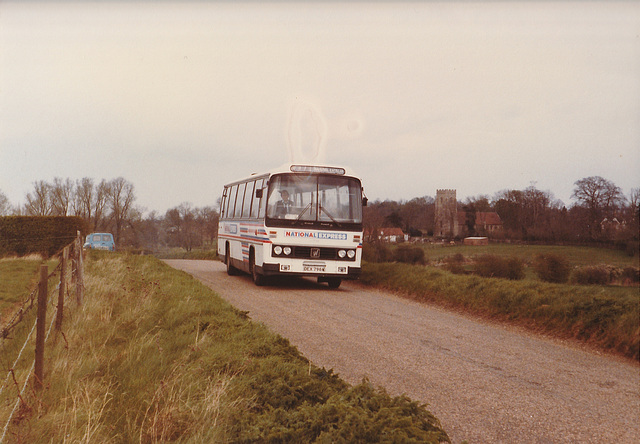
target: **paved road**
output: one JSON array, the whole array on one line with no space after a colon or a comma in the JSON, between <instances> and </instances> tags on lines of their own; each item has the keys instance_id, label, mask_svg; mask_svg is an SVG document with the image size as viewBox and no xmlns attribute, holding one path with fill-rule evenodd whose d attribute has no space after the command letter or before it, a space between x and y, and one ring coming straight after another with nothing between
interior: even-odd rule
<instances>
[{"instance_id":1,"label":"paved road","mask_svg":"<svg viewBox=\"0 0 640 444\"><path fill-rule=\"evenodd\" d=\"M563 343L534 336L509 328L481 321L397 297L389 293L370 289L355 283L344 284L339 290L331 290L310 280L279 281L262 288L255 287L248 276L227 277L222 263L207 261L180 261L168 260L167 264L192 274L239 309L249 311L249 316L289 339L308 358L318 366L332 368L346 381L357 384L365 376L394 395L405 393L413 399L428 404L454 442L487 443L640 443L640 367L633 363L583 350Z\"/></svg>"}]
</instances>

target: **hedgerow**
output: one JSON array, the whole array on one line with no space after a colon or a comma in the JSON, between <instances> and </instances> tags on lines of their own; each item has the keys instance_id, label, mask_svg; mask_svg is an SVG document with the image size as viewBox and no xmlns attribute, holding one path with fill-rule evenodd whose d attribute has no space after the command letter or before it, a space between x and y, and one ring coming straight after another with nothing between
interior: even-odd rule
<instances>
[{"instance_id":1,"label":"hedgerow","mask_svg":"<svg viewBox=\"0 0 640 444\"><path fill-rule=\"evenodd\" d=\"M0 218L0 256L13 255L22 256L35 253L48 257L54 254L75 239L78 231L85 236L88 231L87 222L79 217L45 216L7 216Z\"/></svg>"}]
</instances>

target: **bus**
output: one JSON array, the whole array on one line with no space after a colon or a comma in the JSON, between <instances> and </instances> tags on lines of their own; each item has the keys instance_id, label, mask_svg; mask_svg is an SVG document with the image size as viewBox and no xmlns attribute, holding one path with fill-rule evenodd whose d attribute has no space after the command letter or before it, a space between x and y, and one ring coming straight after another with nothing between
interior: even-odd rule
<instances>
[{"instance_id":1,"label":"bus","mask_svg":"<svg viewBox=\"0 0 640 444\"><path fill-rule=\"evenodd\" d=\"M288 164L262 174L255 174L224 186L221 202L217 249L220 257L224 259L228 275L248 272L256 285L262 286L268 276L311 276L333 288L338 288L344 279L358 279L361 273L362 244L363 240L362 208L366 201L360 179L349 168L296 164Z\"/></svg>"}]
</instances>

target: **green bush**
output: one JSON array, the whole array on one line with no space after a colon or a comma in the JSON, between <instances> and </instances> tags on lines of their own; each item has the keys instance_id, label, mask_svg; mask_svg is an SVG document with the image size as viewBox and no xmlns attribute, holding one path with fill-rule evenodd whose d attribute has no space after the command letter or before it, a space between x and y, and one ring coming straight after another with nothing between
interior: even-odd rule
<instances>
[{"instance_id":1,"label":"green bush","mask_svg":"<svg viewBox=\"0 0 640 444\"><path fill-rule=\"evenodd\" d=\"M389 262L393 261L394 257L393 253L387 245L377 242L364 244L363 253L363 260L374 263Z\"/></svg>"},{"instance_id":2,"label":"green bush","mask_svg":"<svg viewBox=\"0 0 640 444\"><path fill-rule=\"evenodd\" d=\"M505 258L500 256L487 254L478 257L476 260L474 272L483 277L492 277L503 278L513 280L519 280L523 279L525 275L523 262L518 257L513 257Z\"/></svg>"},{"instance_id":3,"label":"green bush","mask_svg":"<svg viewBox=\"0 0 640 444\"><path fill-rule=\"evenodd\" d=\"M640 282L640 268L632 267L625 267L622 272L620 277L623 283L636 283Z\"/></svg>"},{"instance_id":4,"label":"green bush","mask_svg":"<svg viewBox=\"0 0 640 444\"><path fill-rule=\"evenodd\" d=\"M401 244L394 253L394 259L398 262L411 264L422 265L426 265L426 258L424 249L420 247L417 247L405 244Z\"/></svg>"},{"instance_id":5,"label":"green bush","mask_svg":"<svg viewBox=\"0 0 640 444\"><path fill-rule=\"evenodd\" d=\"M463 266L465 259L461 253L457 253L457 254L443 258L444 268L448 271L455 274L464 274L465 270Z\"/></svg>"},{"instance_id":6,"label":"green bush","mask_svg":"<svg viewBox=\"0 0 640 444\"><path fill-rule=\"evenodd\" d=\"M610 271L604 266L600 265L595 266L586 266L575 269L572 275L572 281L578 284L585 285L608 285L611 281Z\"/></svg>"},{"instance_id":7,"label":"green bush","mask_svg":"<svg viewBox=\"0 0 640 444\"><path fill-rule=\"evenodd\" d=\"M382 388L376 389L365 379L361 384L351 387L323 389L322 399L309 398L304 400L304 392L308 390L317 391L319 383L313 384L297 382L286 398L292 401L291 405L277 405L259 409L251 414L239 411L239 416L235 417L233 434L238 436L237 442L286 443L316 442L371 443L383 442L412 443L435 443L450 442L449 437L440 427L439 421L421 405L404 396L391 397Z\"/></svg>"},{"instance_id":8,"label":"green bush","mask_svg":"<svg viewBox=\"0 0 640 444\"><path fill-rule=\"evenodd\" d=\"M534 257L533 268L540 279L546 282L557 283L563 283L568 281L571 270L568 260L564 256L553 254L540 254Z\"/></svg>"}]
</instances>

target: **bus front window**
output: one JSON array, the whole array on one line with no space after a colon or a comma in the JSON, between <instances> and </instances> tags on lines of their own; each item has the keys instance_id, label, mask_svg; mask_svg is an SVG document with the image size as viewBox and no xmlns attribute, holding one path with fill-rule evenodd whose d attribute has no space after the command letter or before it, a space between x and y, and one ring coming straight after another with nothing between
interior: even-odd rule
<instances>
[{"instance_id":1,"label":"bus front window","mask_svg":"<svg viewBox=\"0 0 640 444\"><path fill-rule=\"evenodd\" d=\"M284 174L272 177L269 187L267 218L277 224L281 221L284 226L293 226L298 222L302 224L316 223L341 225L342 224L362 224L361 189L358 179L338 176L320 175L304 175Z\"/></svg>"}]
</instances>

